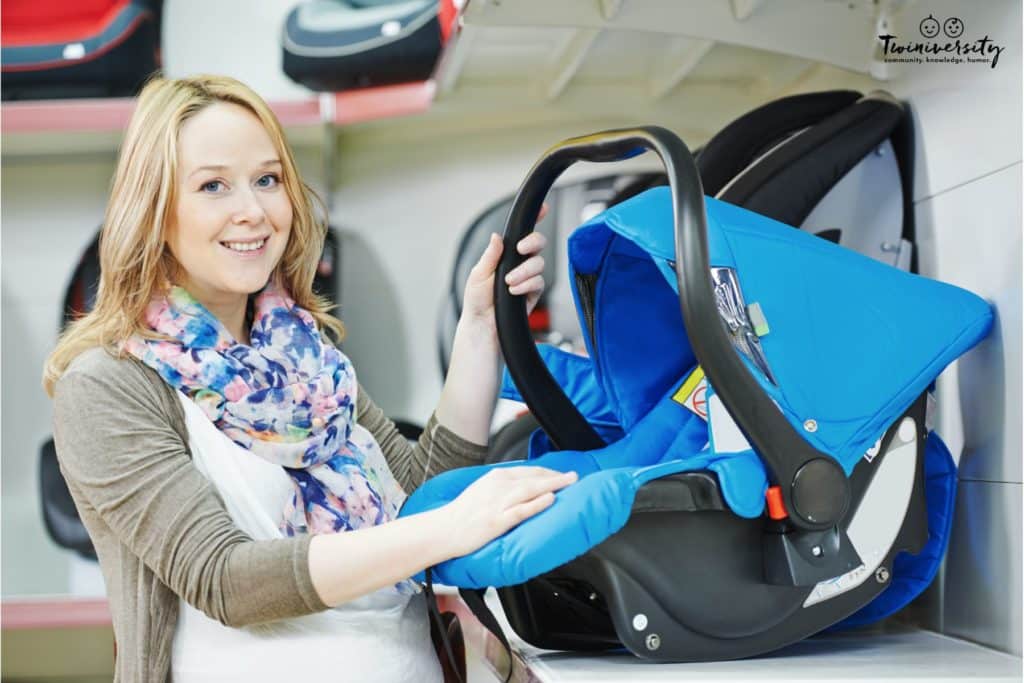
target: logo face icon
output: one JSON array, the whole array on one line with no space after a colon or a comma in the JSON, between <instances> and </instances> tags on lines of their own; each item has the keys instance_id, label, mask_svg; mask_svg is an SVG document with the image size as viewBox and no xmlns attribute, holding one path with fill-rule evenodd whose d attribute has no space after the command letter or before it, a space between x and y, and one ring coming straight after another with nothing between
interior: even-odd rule
<instances>
[{"instance_id":1,"label":"logo face icon","mask_svg":"<svg viewBox=\"0 0 1024 683\"><path fill-rule=\"evenodd\" d=\"M946 35L950 38L959 38L964 32L965 27L963 22L958 17L951 17L945 21L943 25L943 29Z\"/></svg>"},{"instance_id":2,"label":"logo face icon","mask_svg":"<svg viewBox=\"0 0 1024 683\"><path fill-rule=\"evenodd\" d=\"M928 39L936 37L940 31L940 23L931 15L930 15L921 21L919 28L921 35ZM962 31L962 24L961 26L961 33Z\"/></svg>"}]
</instances>

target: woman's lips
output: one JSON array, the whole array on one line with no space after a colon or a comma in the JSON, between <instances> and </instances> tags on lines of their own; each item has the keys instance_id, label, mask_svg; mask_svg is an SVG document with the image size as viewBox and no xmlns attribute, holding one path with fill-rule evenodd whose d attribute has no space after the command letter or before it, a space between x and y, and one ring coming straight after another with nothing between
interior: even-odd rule
<instances>
[{"instance_id":1,"label":"woman's lips","mask_svg":"<svg viewBox=\"0 0 1024 683\"><path fill-rule=\"evenodd\" d=\"M219 244L234 256L239 258L246 259L256 258L264 254L267 248L268 238L263 238L258 240L236 241L223 241Z\"/></svg>"}]
</instances>

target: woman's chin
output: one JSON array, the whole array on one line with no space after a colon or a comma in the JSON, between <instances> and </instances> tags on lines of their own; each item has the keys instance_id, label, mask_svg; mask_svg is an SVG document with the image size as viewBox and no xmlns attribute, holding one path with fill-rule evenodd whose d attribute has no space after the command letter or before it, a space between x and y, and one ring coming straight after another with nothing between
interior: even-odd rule
<instances>
[{"instance_id":1,"label":"woman's chin","mask_svg":"<svg viewBox=\"0 0 1024 683\"><path fill-rule=\"evenodd\" d=\"M264 288L269 280L269 274L264 277L248 277L231 281L225 283L225 290L241 295L250 295L258 292Z\"/></svg>"}]
</instances>

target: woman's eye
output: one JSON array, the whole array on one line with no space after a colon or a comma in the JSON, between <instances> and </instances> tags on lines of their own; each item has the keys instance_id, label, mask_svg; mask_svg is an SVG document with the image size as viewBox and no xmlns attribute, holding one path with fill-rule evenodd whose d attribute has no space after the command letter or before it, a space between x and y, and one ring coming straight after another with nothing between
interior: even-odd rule
<instances>
[{"instance_id":1,"label":"woman's eye","mask_svg":"<svg viewBox=\"0 0 1024 683\"><path fill-rule=\"evenodd\" d=\"M206 192L213 193L219 191L223 185L220 181L215 180L204 183L200 188L201 192Z\"/></svg>"},{"instance_id":2,"label":"woman's eye","mask_svg":"<svg viewBox=\"0 0 1024 683\"><path fill-rule=\"evenodd\" d=\"M279 177L275 174L267 174L260 177L257 181L257 186L263 188L268 188L275 187L280 181Z\"/></svg>"}]
</instances>

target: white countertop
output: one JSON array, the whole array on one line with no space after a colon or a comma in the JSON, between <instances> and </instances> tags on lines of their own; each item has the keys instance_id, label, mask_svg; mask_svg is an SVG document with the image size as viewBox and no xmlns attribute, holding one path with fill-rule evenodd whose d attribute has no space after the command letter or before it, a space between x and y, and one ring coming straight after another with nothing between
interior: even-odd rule
<instances>
[{"instance_id":1,"label":"white countertop","mask_svg":"<svg viewBox=\"0 0 1024 683\"><path fill-rule=\"evenodd\" d=\"M904 631L877 633L847 633L815 637L760 658L727 662L676 664L655 664L643 661L629 654L583 656L537 650L519 641L513 646L528 675L524 680L544 683L618 681L685 681L689 683L747 681L818 681L831 683L897 681L951 681L996 682L1021 681L1022 662L1019 658L933 632L908 629Z\"/></svg>"},{"instance_id":2,"label":"white countertop","mask_svg":"<svg viewBox=\"0 0 1024 683\"><path fill-rule=\"evenodd\" d=\"M833 683L878 683L884 681L970 681L974 683L1005 683L1022 680L1022 659L975 644L933 632L902 625L888 625L883 629L867 629L813 637L767 656L739 661L677 664L650 663L629 654L580 654L542 650L531 646L516 637L508 626L493 591L486 600L509 635L516 662L515 682L520 683L616 682L683 681L690 683L746 683L750 681L791 681ZM483 629L459 600L457 608L471 651L485 652L491 667L503 673L507 670L507 656L497 640Z\"/></svg>"}]
</instances>

